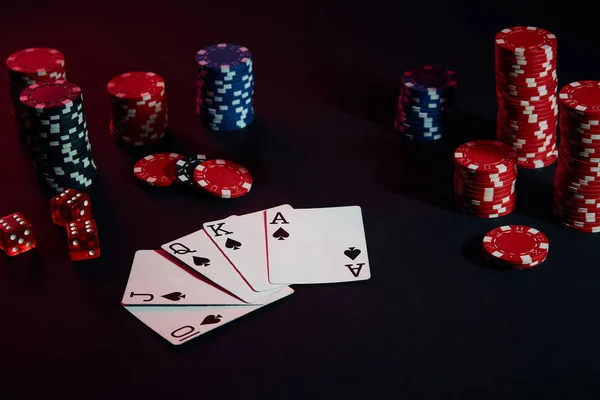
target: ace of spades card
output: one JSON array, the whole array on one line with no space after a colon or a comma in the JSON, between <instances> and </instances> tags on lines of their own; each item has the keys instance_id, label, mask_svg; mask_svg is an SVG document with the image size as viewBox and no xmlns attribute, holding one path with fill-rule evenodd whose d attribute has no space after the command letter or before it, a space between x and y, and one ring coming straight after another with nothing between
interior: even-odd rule
<instances>
[{"instance_id":1,"label":"ace of spades card","mask_svg":"<svg viewBox=\"0 0 600 400\"><path fill-rule=\"evenodd\" d=\"M264 226L266 237L268 277L271 283L281 285L331 283L364 280L370 279L370 269L361 209L358 205L357 206L283 210L273 209L264 211Z\"/></svg>"}]
</instances>

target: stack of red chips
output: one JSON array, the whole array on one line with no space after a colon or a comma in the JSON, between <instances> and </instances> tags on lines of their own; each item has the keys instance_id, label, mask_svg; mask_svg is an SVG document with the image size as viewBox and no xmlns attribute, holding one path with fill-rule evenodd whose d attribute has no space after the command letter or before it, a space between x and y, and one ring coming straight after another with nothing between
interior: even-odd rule
<instances>
[{"instance_id":1,"label":"stack of red chips","mask_svg":"<svg viewBox=\"0 0 600 400\"><path fill-rule=\"evenodd\" d=\"M560 127L561 137L559 159L554 184L554 211L564 226L581 232L592 233L600 232L600 81L578 81L565 86L561 90L559 95L560 109Z\"/></svg>"},{"instance_id":2,"label":"stack of red chips","mask_svg":"<svg viewBox=\"0 0 600 400\"><path fill-rule=\"evenodd\" d=\"M12 113L15 121L15 126L20 136L24 137L26 133L26 123L21 104L19 99L22 91L29 86L38 83L62 79L66 79L65 64L65 59L63 54L57 50L49 48L29 48L15 52L8 58L6 62L8 69L10 90L13 103L13 109Z\"/></svg>"},{"instance_id":3,"label":"stack of red chips","mask_svg":"<svg viewBox=\"0 0 600 400\"><path fill-rule=\"evenodd\" d=\"M162 139L165 135L168 120L167 113L167 104L164 80L157 74L150 72L129 72L117 76L110 80L107 87L112 105L112 117L110 125L110 132L114 139L136 146L150 145Z\"/></svg>"},{"instance_id":4,"label":"stack of red chips","mask_svg":"<svg viewBox=\"0 0 600 400\"><path fill-rule=\"evenodd\" d=\"M461 211L479 218L497 218L510 214L516 207L516 184L517 172L515 151L509 146L499 141L485 140L477 140L463 144L457 148L454 155L455 161L454 187L455 203Z\"/></svg>"},{"instance_id":5,"label":"stack of red chips","mask_svg":"<svg viewBox=\"0 0 600 400\"><path fill-rule=\"evenodd\" d=\"M558 111L556 95L558 84L556 70L556 52L557 46L556 37L548 31L534 27L521 26L502 30L495 37L495 52L496 88L498 109L497 126L497 138L511 146L517 151L518 166L522 168L534 169L547 167L556 161L558 154L556 146L556 127Z\"/></svg>"}]
</instances>

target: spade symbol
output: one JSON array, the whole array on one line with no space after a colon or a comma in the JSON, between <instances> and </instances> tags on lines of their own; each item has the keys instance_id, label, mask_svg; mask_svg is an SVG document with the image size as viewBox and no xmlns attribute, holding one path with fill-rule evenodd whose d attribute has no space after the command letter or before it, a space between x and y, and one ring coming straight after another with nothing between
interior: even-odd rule
<instances>
[{"instance_id":1,"label":"spade symbol","mask_svg":"<svg viewBox=\"0 0 600 400\"><path fill-rule=\"evenodd\" d=\"M206 267L210 265L210 259L202 257L193 256L193 260L195 265L198 266L202 266Z\"/></svg>"},{"instance_id":2,"label":"spade symbol","mask_svg":"<svg viewBox=\"0 0 600 400\"><path fill-rule=\"evenodd\" d=\"M289 237L289 233L285 230L283 228L279 228L274 232L272 236L277 239L280 240L284 240Z\"/></svg>"},{"instance_id":3,"label":"spade symbol","mask_svg":"<svg viewBox=\"0 0 600 400\"><path fill-rule=\"evenodd\" d=\"M181 293L182 292L174 292L160 296L162 297L169 300L174 301L180 301L178 300L183 299L187 296L186 295Z\"/></svg>"},{"instance_id":4,"label":"spade symbol","mask_svg":"<svg viewBox=\"0 0 600 400\"><path fill-rule=\"evenodd\" d=\"M235 240L228 238L226 241L225 246L230 249L237 250L243 245L239 242Z\"/></svg>"},{"instance_id":5,"label":"spade symbol","mask_svg":"<svg viewBox=\"0 0 600 400\"><path fill-rule=\"evenodd\" d=\"M221 322L222 315L218 314L216 316L214 315L209 315L206 317L204 319L201 324L201 325L214 324Z\"/></svg>"},{"instance_id":6,"label":"spade symbol","mask_svg":"<svg viewBox=\"0 0 600 400\"><path fill-rule=\"evenodd\" d=\"M361 251L353 247L349 247L349 249L345 251L344 252L345 255L352 260L355 260L361 253Z\"/></svg>"}]
</instances>

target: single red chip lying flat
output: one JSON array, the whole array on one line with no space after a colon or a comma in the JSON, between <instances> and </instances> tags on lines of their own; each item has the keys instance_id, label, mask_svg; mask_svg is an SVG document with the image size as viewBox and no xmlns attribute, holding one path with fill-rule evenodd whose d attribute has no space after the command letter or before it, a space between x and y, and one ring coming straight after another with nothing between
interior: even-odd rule
<instances>
[{"instance_id":1,"label":"single red chip lying flat","mask_svg":"<svg viewBox=\"0 0 600 400\"><path fill-rule=\"evenodd\" d=\"M139 160L134 167L134 173L139 179L152 186L168 186L172 185L176 178L176 162L185 157L175 153L159 153L157 154L149 155Z\"/></svg>"},{"instance_id":2,"label":"single red chip lying flat","mask_svg":"<svg viewBox=\"0 0 600 400\"><path fill-rule=\"evenodd\" d=\"M252 177L247 169L238 164L231 161L218 159L212 159L204 162L198 165L194 171L194 179L199 187L203 188L213 195L223 198L238 198L248 193L252 186Z\"/></svg>"},{"instance_id":3,"label":"single red chip lying flat","mask_svg":"<svg viewBox=\"0 0 600 400\"><path fill-rule=\"evenodd\" d=\"M519 269L530 268L539 264L546 260L549 250L549 242L546 236L538 230L530 227L519 225L505 225L492 230L486 234L483 240L483 247L489 256L501 262L506 266Z\"/></svg>"}]
</instances>

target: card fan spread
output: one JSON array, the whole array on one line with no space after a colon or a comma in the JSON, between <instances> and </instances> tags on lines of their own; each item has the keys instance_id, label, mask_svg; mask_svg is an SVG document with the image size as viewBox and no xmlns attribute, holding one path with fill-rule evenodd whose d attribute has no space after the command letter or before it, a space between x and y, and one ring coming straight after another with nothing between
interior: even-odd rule
<instances>
[{"instance_id":1,"label":"card fan spread","mask_svg":"<svg viewBox=\"0 0 600 400\"><path fill-rule=\"evenodd\" d=\"M496 35L495 42L496 66L496 91L498 108L497 123L497 139L513 147L517 154L517 161L520 168L534 169L547 167L556 161L558 154L556 146L556 128L558 111L556 93L558 85L556 69L556 52L557 46L555 36L549 32L535 27L520 26L502 30Z\"/></svg>"},{"instance_id":2,"label":"card fan spread","mask_svg":"<svg viewBox=\"0 0 600 400\"><path fill-rule=\"evenodd\" d=\"M202 229L164 244L161 251L140 250L136 254L121 304L140 320L172 344L178 345L293 293L287 285L307 283L329 283L368 280L371 275L361 210L358 206L311 209L294 209L288 204L269 209L204 223Z\"/></svg>"},{"instance_id":3,"label":"card fan spread","mask_svg":"<svg viewBox=\"0 0 600 400\"><path fill-rule=\"evenodd\" d=\"M465 213L481 218L496 218L510 214L514 210L516 202L515 186L517 175L517 160L516 153L513 148L501 142L488 140L476 140L462 145L457 148L454 155L455 161L454 186L455 201L458 208Z\"/></svg>"}]
</instances>

